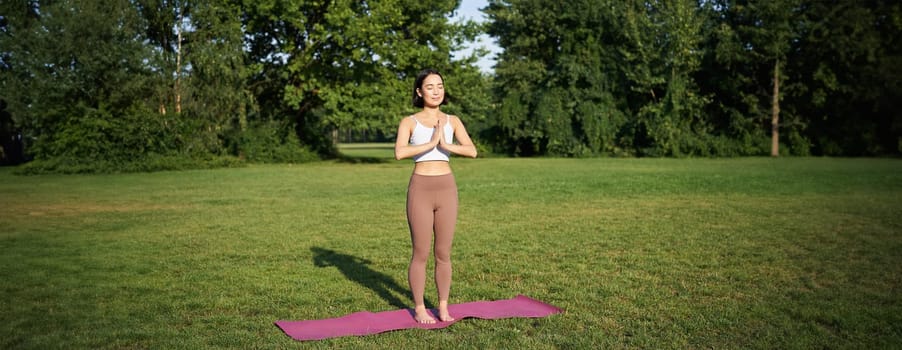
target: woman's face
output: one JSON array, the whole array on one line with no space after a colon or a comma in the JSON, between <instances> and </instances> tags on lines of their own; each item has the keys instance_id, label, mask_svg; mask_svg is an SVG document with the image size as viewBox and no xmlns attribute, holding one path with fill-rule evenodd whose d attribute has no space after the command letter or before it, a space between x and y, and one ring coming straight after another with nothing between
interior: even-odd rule
<instances>
[{"instance_id":1,"label":"woman's face","mask_svg":"<svg viewBox=\"0 0 902 350\"><path fill-rule=\"evenodd\" d=\"M418 94L423 99L425 107L439 107L444 100L444 88L442 79L439 75L433 74L429 74L423 81L422 85L419 89Z\"/></svg>"}]
</instances>

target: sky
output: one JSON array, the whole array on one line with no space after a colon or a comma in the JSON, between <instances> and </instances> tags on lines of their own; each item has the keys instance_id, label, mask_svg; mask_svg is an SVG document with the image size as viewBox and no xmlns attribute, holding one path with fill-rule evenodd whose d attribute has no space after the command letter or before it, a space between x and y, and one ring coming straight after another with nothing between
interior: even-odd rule
<instances>
[{"instance_id":1,"label":"sky","mask_svg":"<svg viewBox=\"0 0 902 350\"><path fill-rule=\"evenodd\" d=\"M490 53L477 62L477 66L485 73L494 73L492 67L495 63L495 56L501 51L500 47L496 44L492 38L487 35L482 35L474 42L468 44L463 50L459 51L462 55L467 55L471 53L474 48L483 47L489 50ZM461 4L452 20L463 20L470 19L479 22L486 22L486 17L479 9L488 6L487 0L462 0Z\"/></svg>"}]
</instances>

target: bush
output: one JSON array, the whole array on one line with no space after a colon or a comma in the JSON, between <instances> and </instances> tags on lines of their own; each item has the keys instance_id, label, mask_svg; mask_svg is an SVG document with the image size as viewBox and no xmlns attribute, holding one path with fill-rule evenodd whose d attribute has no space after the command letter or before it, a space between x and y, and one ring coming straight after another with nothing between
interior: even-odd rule
<instances>
[{"instance_id":1,"label":"bush","mask_svg":"<svg viewBox=\"0 0 902 350\"><path fill-rule=\"evenodd\" d=\"M293 128L286 124L273 121L254 123L245 130L239 132L236 145L238 157L252 163L304 163L319 160L319 156L308 148L302 146Z\"/></svg>"}]
</instances>

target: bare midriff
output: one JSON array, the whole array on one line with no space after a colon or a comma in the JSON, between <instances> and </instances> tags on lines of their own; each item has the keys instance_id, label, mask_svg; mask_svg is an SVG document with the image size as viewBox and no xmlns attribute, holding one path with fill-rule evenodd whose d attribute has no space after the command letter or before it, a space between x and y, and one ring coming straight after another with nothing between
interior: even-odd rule
<instances>
[{"instance_id":1,"label":"bare midriff","mask_svg":"<svg viewBox=\"0 0 902 350\"><path fill-rule=\"evenodd\" d=\"M436 176L448 174L452 172L450 166L449 162L445 161L425 161L421 162L415 163L414 174L422 175L427 176Z\"/></svg>"}]
</instances>

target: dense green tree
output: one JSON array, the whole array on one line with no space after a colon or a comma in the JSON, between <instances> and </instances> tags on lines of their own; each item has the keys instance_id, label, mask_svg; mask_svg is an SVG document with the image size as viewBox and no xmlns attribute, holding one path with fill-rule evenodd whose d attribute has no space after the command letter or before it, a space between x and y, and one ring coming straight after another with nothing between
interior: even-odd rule
<instances>
[{"instance_id":1,"label":"dense green tree","mask_svg":"<svg viewBox=\"0 0 902 350\"><path fill-rule=\"evenodd\" d=\"M802 82L787 99L806 120L802 135L811 146L811 153L829 155L867 155L897 153L902 152L902 113L899 108L902 97L902 23L902 4L894 1L838 1L807 3L804 9L805 25L800 31L799 49L794 52L788 63L794 79Z\"/></svg>"},{"instance_id":2,"label":"dense green tree","mask_svg":"<svg viewBox=\"0 0 902 350\"><path fill-rule=\"evenodd\" d=\"M704 10L707 15L703 30L708 34L702 47L706 47L702 61L702 69L695 75L700 87L701 93L711 98L711 103L707 105L706 112L709 124L713 130L709 136L721 142L714 142L714 154L725 155L764 154L770 146L768 139L770 135L766 134L768 103L762 96L770 96L767 89L770 74L766 74L763 83L757 73L763 69L758 59L748 52L753 48L746 40L741 39L736 27L739 20L724 1L711 1L705 3Z\"/></svg>"},{"instance_id":3,"label":"dense green tree","mask_svg":"<svg viewBox=\"0 0 902 350\"><path fill-rule=\"evenodd\" d=\"M491 0L485 10L490 21L483 27L471 22L455 23L448 20L460 1L425 2L409 0L353 1L343 0L26 0L0 2L0 99L7 102L3 131L22 131L30 154L48 167L73 171L167 169L166 158L189 162L233 155L252 161L299 161L313 156L305 148L332 157L337 131L370 132L391 139L399 118L416 111L409 104L411 82L418 71L429 66L445 73L451 103L445 111L463 116L478 145L513 155L641 155L662 156L787 154L878 155L902 153L902 58L902 3L882 0L825 2L805 0L666 0L644 1L582 0L551 2L535 0ZM479 73L474 56L452 57L455 50L485 29L503 48L492 78Z\"/></svg>"},{"instance_id":4,"label":"dense green tree","mask_svg":"<svg viewBox=\"0 0 902 350\"><path fill-rule=\"evenodd\" d=\"M395 126L399 116L405 112L413 76L422 68L432 67L448 72L450 76L476 70L471 60L451 61L451 54L463 41L476 35L476 27L473 23L455 24L449 22L448 15L459 5L457 0L429 2L402 0L361 2L357 1L257 0L241 2L245 12L243 18L250 51L249 59L257 68L249 83L258 99L263 118L290 118L302 141L323 154L334 153L333 142L337 129L372 129L386 131Z\"/></svg>"},{"instance_id":5,"label":"dense green tree","mask_svg":"<svg viewBox=\"0 0 902 350\"><path fill-rule=\"evenodd\" d=\"M899 153L902 120L898 111L900 62L899 45L902 5L887 1L851 1L825 2L798 0L753 1L745 0L683 1L575 1L556 3L528 0L493 0L485 10L489 18L488 31L503 48L495 76L496 120L490 128L496 148L512 154L625 154L674 156L697 155L825 154L834 155L857 155Z\"/></svg>"},{"instance_id":6,"label":"dense green tree","mask_svg":"<svg viewBox=\"0 0 902 350\"><path fill-rule=\"evenodd\" d=\"M617 152L622 146L620 136L625 122L622 103L614 98L617 82L621 81L616 49L610 44L618 39L617 30L612 28L612 14L606 10L613 3L601 5L591 1L552 2L526 0L522 1L491 1L485 11L490 19L488 33L498 38L499 45L504 48L496 67L495 90L500 106L497 110L494 144L502 151L522 155L544 154L573 155L585 155L602 152Z\"/></svg>"},{"instance_id":7,"label":"dense green tree","mask_svg":"<svg viewBox=\"0 0 902 350\"><path fill-rule=\"evenodd\" d=\"M899 25L899 4L879 1L850 1L828 2L806 1L711 1L706 3L710 16L706 27L710 33L703 77L703 90L715 96L708 109L717 133L727 134L741 154L761 154L766 147L774 154L780 143L789 146L780 149L779 154L867 155L897 153L899 128L893 126L900 114L895 106L900 94L898 49ZM768 130L771 141L765 148L760 130ZM775 83L782 88L775 93ZM779 110L779 120L773 118ZM775 142L779 130L779 143Z\"/></svg>"},{"instance_id":8,"label":"dense green tree","mask_svg":"<svg viewBox=\"0 0 902 350\"><path fill-rule=\"evenodd\" d=\"M179 136L177 140L179 151L218 154L224 153L223 143L226 139L226 135L239 133L247 127L247 111L252 109L252 97L244 86L248 73L244 62L243 39L240 18L240 9L218 1L200 0L192 1L140 0L135 3L144 20L146 42L153 54L147 61L154 74L155 94L145 97L147 105L156 107L158 114L155 118L165 121L164 128Z\"/></svg>"},{"instance_id":9,"label":"dense green tree","mask_svg":"<svg viewBox=\"0 0 902 350\"><path fill-rule=\"evenodd\" d=\"M154 163L148 159L181 158L183 163L226 153L222 136L242 113L249 98L242 86L244 82L243 41L238 12L209 1L178 2L117 0L113 1L86 0L81 1L54 1L4 2L3 13L10 13L1 40L5 49L4 66L0 80L4 87L4 97L11 102L11 111L30 142L29 152L39 161L35 167L55 168L60 171L109 171L119 169L149 169L169 166Z\"/></svg>"},{"instance_id":10,"label":"dense green tree","mask_svg":"<svg viewBox=\"0 0 902 350\"><path fill-rule=\"evenodd\" d=\"M183 110L187 113L189 118L200 121L198 134L207 136L199 146L206 146L206 151L212 153L224 153L221 142L225 135L240 133L248 129L247 116L248 112L253 110L253 98L245 84L250 72L246 67L239 7L227 5L218 0L209 1L192 1L189 14L190 21L184 34L183 61L187 66L179 79L183 81L176 93L182 94Z\"/></svg>"},{"instance_id":11,"label":"dense green tree","mask_svg":"<svg viewBox=\"0 0 902 350\"><path fill-rule=\"evenodd\" d=\"M695 1L675 0L668 1L625 2L622 18L626 41L622 49L624 61L624 70L629 88L628 93L635 126L635 145L640 155L669 155L708 154L707 135L709 131L703 111L708 99L700 94L693 78L701 66L703 36L700 31L704 20Z\"/></svg>"},{"instance_id":12,"label":"dense green tree","mask_svg":"<svg viewBox=\"0 0 902 350\"><path fill-rule=\"evenodd\" d=\"M449 16L459 4L457 0L437 3L398 1L304 1L304 0L233 1L195 0L34 1L2 2L0 86L4 87L2 98L10 102L10 110L32 142L30 150L40 160L56 159L51 168L61 163L95 164L95 167L117 168L117 164L142 163L146 157L173 157L190 160L220 155L240 155L252 160L284 161L298 158L289 154L302 152L301 143L325 155L334 155L333 132L341 128L389 133L402 115L411 111L408 106L411 77L424 67L436 67L461 83L452 93L457 103L448 110L472 115L473 121L485 120L489 96L482 90L464 89L485 85L486 77L479 74L474 56L452 60L451 53L480 31L475 23L449 23ZM92 171L91 165L78 166L78 171Z\"/></svg>"},{"instance_id":13,"label":"dense green tree","mask_svg":"<svg viewBox=\"0 0 902 350\"><path fill-rule=\"evenodd\" d=\"M724 12L732 31L736 36L731 42L740 46L731 48L734 54L722 56L731 59L739 58L753 67L749 81L753 90L759 92L747 95L751 99L756 100L757 109L761 111L769 111L769 126L771 133L771 156L779 156L779 136L781 125L788 130L790 126L803 127L804 125L792 109L780 108L780 102L783 96L780 87L785 81L787 75L785 69L790 52L796 49L799 37L799 27L804 26L800 14L803 9L799 0L759 1L736 1L728 0L719 4L720 10ZM800 143L795 151L807 155L807 147ZM796 137L798 131L792 128L792 136ZM781 124L781 110L784 117ZM765 85L770 89L762 89Z\"/></svg>"},{"instance_id":14,"label":"dense green tree","mask_svg":"<svg viewBox=\"0 0 902 350\"><path fill-rule=\"evenodd\" d=\"M148 111L135 97L148 95L152 87L148 79L150 72L144 61L149 52L140 39L141 23L129 1L84 0L47 2L29 1L3 2L0 12L8 15L7 22L0 44L4 51L4 68L1 79L4 89L3 94L17 123L25 130L31 144L30 151L38 157L56 156L78 162L130 157L153 146L147 133L156 132L141 127Z\"/></svg>"},{"instance_id":15,"label":"dense green tree","mask_svg":"<svg viewBox=\"0 0 902 350\"><path fill-rule=\"evenodd\" d=\"M513 145L506 151L518 154L550 153L562 155L623 154L682 155L695 153L707 147L696 142L697 136L706 132L702 112L706 99L696 92L692 75L700 68L701 36L699 30L702 19L695 4L689 1L618 2L576 1L558 3L525 0L521 1L490 1L486 12L491 20L488 32L497 38L505 50L496 69L497 94L500 104L498 129L506 136L499 143Z\"/></svg>"}]
</instances>

